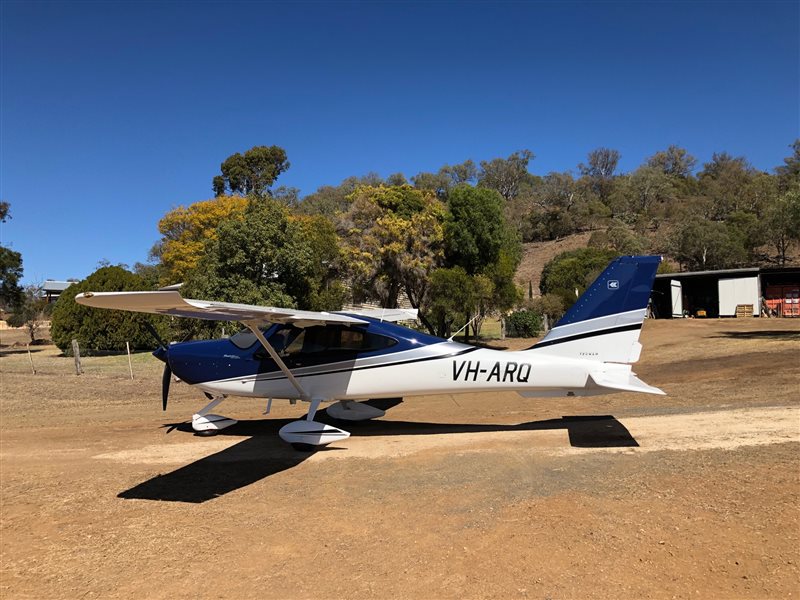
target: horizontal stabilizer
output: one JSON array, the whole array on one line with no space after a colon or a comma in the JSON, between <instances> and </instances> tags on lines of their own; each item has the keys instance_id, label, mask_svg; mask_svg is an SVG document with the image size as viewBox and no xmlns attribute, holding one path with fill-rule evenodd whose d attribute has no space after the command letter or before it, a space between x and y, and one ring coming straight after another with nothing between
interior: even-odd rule
<instances>
[{"instance_id":1,"label":"horizontal stabilizer","mask_svg":"<svg viewBox=\"0 0 800 600\"><path fill-rule=\"evenodd\" d=\"M667 395L660 389L649 385L642 381L633 373L629 371L621 378L618 373L610 374L606 372L602 372L590 373L590 379L598 387L616 390L645 393L660 395Z\"/></svg>"}]
</instances>

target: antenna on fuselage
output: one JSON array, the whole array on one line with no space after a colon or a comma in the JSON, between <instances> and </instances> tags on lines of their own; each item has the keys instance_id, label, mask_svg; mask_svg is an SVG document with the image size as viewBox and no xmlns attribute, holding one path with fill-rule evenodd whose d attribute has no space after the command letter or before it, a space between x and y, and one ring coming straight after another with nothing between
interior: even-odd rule
<instances>
[{"instance_id":1,"label":"antenna on fuselage","mask_svg":"<svg viewBox=\"0 0 800 600\"><path fill-rule=\"evenodd\" d=\"M470 325L480 316L480 313L478 313L462 327L448 338L447 337L447 341L453 341L454 337L469 326Z\"/></svg>"}]
</instances>

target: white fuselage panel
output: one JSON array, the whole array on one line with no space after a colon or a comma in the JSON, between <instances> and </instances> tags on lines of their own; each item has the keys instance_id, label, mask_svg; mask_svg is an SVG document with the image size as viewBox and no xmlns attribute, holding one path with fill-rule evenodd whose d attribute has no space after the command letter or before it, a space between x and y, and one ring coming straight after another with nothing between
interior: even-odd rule
<instances>
[{"instance_id":1,"label":"white fuselage panel","mask_svg":"<svg viewBox=\"0 0 800 600\"><path fill-rule=\"evenodd\" d=\"M524 351L510 352L487 349L476 349L453 342L444 342L429 348L423 357L384 355L379 363L373 358L361 359L345 364L324 365L292 371L310 397L330 399L356 399L483 391L528 391L538 389L582 388L586 386L590 369L598 365L595 361L571 359ZM200 387L211 392L231 395L282 398L298 398L297 391L281 373L271 372L257 375L202 383Z\"/></svg>"}]
</instances>

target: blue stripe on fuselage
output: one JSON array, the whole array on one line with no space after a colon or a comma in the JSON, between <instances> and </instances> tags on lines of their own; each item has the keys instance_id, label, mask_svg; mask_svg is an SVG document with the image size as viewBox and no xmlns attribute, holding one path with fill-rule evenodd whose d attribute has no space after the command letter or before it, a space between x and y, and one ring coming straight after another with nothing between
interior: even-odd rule
<instances>
[{"instance_id":1,"label":"blue stripe on fuselage","mask_svg":"<svg viewBox=\"0 0 800 600\"><path fill-rule=\"evenodd\" d=\"M170 345L168 353L168 360L173 373L182 380L192 384L265 374L279 371L278 365L270 357L259 358L255 356L262 347L257 341L244 350L226 339L187 342ZM302 355L302 365L287 359L287 365L290 369L346 362L354 362L361 358L381 356L385 356L443 342L444 340L396 324L358 316L357 318L368 321L368 325L359 325L354 328L390 338L398 342L390 347L366 352L338 353L319 353ZM274 325L265 331L267 338L284 325Z\"/></svg>"}]
</instances>

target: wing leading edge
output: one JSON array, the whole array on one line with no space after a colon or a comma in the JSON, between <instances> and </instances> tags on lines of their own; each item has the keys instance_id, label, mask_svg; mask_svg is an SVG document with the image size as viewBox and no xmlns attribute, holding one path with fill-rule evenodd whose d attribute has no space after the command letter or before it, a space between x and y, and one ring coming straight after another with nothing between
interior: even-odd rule
<instances>
[{"instance_id":1,"label":"wing leading edge","mask_svg":"<svg viewBox=\"0 0 800 600\"><path fill-rule=\"evenodd\" d=\"M292 324L300 327L329 324L367 324L367 321L342 314L271 307L266 307L242 304L185 299L176 291L144 291L140 292L89 292L78 294L75 299L80 304L96 308L120 310L208 320L250 322L263 324L270 323Z\"/></svg>"}]
</instances>

